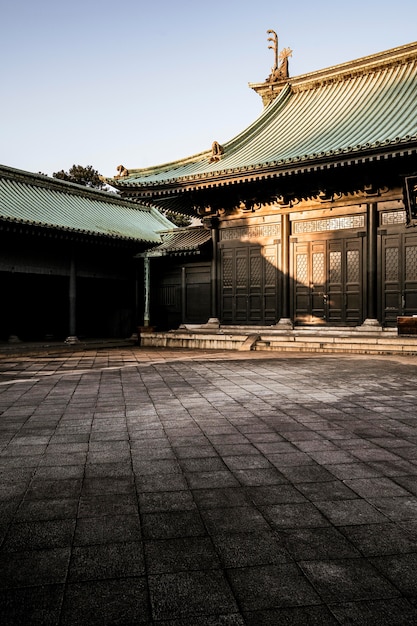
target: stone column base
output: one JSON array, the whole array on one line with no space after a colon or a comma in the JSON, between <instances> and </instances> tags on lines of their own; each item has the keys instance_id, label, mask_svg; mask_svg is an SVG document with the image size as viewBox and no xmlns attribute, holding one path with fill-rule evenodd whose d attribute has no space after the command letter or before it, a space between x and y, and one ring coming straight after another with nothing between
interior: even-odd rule
<instances>
[{"instance_id":1,"label":"stone column base","mask_svg":"<svg viewBox=\"0 0 417 626\"><path fill-rule=\"evenodd\" d=\"M64 343L73 345L79 343L79 341L78 337L74 336L68 336L65 340L65 342Z\"/></svg>"},{"instance_id":2,"label":"stone column base","mask_svg":"<svg viewBox=\"0 0 417 626\"><path fill-rule=\"evenodd\" d=\"M202 328L213 329L219 329L220 325L219 319L217 318L209 318L207 322L206 323L201 325Z\"/></svg>"},{"instance_id":3,"label":"stone column base","mask_svg":"<svg viewBox=\"0 0 417 626\"><path fill-rule=\"evenodd\" d=\"M377 319L373 318L366 318L362 325L357 327L357 330L370 331L377 332L382 331L382 327L380 323Z\"/></svg>"},{"instance_id":4,"label":"stone column base","mask_svg":"<svg viewBox=\"0 0 417 626\"><path fill-rule=\"evenodd\" d=\"M282 318L277 322L276 327L277 327L281 329L286 329L293 330L293 321L289 318Z\"/></svg>"}]
</instances>

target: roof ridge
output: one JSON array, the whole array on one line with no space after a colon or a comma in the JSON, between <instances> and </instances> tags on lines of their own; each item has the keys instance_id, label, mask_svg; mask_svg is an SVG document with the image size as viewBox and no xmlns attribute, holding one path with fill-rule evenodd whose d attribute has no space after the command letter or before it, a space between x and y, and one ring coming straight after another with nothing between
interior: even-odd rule
<instances>
[{"instance_id":1,"label":"roof ridge","mask_svg":"<svg viewBox=\"0 0 417 626\"><path fill-rule=\"evenodd\" d=\"M289 81L294 91L299 91L331 82L335 82L363 74L372 73L395 65L406 64L413 60L417 59L417 42L408 44L362 57L346 62L290 78Z\"/></svg>"}]
</instances>

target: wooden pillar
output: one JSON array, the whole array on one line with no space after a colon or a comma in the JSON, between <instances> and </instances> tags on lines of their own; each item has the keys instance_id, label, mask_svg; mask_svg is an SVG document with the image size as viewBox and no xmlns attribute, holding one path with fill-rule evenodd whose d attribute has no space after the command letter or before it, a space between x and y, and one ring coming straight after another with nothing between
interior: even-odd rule
<instances>
[{"instance_id":1,"label":"wooden pillar","mask_svg":"<svg viewBox=\"0 0 417 626\"><path fill-rule=\"evenodd\" d=\"M150 325L150 259L146 253L144 256L144 326L146 327Z\"/></svg>"},{"instance_id":2,"label":"wooden pillar","mask_svg":"<svg viewBox=\"0 0 417 626\"><path fill-rule=\"evenodd\" d=\"M362 326L366 328L379 330L381 328L380 323L377 318L377 236L378 220L377 203L370 203L367 207L367 232L366 277L366 318Z\"/></svg>"},{"instance_id":3,"label":"wooden pillar","mask_svg":"<svg viewBox=\"0 0 417 626\"><path fill-rule=\"evenodd\" d=\"M78 339L76 335L76 308L77 304L76 291L76 269L75 256L73 252L70 260L69 283L69 336L66 338L65 343L78 343Z\"/></svg>"},{"instance_id":4,"label":"wooden pillar","mask_svg":"<svg viewBox=\"0 0 417 626\"><path fill-rule=\"evenodd\" d=\"M186 269L183 265L183 267L181 267L181 324L184 324L186 321L187 299L187 295L186 291L187 287L186 282Z\"/></svg>"},{"instance_id":5,"label":"wooden pillar","mask_svg":"<svg viewBox=\"0 0 417 626\"><path fill-rule=\"evenodd\" d=\"M219 318L218 303L218 244L219 239L218 220L212 218L211 223L212 256L211 275L211 318L217 319Z\"/></svg>"},{"instance_id":6,"label":"wooden pillar","mask_svg":"<svg viewBox=\"0 0 417 626\"><path fill-rule=\"evenodd\" d=\"M290 219L289 214L281 214L281 270L282 274L281 305L281 317L278 323L279 325L292 328L293 324L290 318L290 278L289 274L290 246Z\"/></svg>"},{"instance_id":7,"label":"wooden pillar","mask_svg":"<svg viewBox=\"0 0 417 626\"><path fill-rule=\"evenodd\" d=\"M368 207L367 260L367 318L377 319L377 225L377 203L371 203Z\"/></svg>"}]
</instances>

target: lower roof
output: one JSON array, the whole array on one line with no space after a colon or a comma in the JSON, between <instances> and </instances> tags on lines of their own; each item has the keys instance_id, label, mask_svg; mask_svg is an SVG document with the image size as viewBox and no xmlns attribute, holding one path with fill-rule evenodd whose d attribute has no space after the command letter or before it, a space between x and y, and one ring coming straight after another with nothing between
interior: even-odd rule
<instances>
[{"instance_id":1,"label":"lower roof","mask_svg":"<svg viewBox=\"0 0 417 626\"><path fill-rule=\"evenodd\" d=\"M126 200L122 200L114 193L104 192L41 175L31 173L0 165L0 220L4 221L79 233L92 236L157 244L162 240L159 232L175 226L154 207L148 207Z\"/></svg>"},{"instance_id":2,"label":"lower roof","mask_svg":"<svg viewBox=\"0 0 417 626\"><path fill-rule=\"evenodd\" d=\"M181 228L161 233L162 239L162 243L151 250L150 256L178 255L199 254L201 247L211 239L211 230L201 226L189 227Z\"/></svg>"}]
</instances>

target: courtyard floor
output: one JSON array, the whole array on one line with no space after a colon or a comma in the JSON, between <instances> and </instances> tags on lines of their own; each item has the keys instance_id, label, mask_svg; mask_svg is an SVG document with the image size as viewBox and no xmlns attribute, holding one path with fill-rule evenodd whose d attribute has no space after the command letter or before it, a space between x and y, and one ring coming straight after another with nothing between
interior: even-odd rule
<instances>
[{"instance_id":1,"label":"courtyard floor","mask_svg":"<svg viewBox=\"0 0 417 626\"><path fill-rule=\"evenodd\" d=\"M417 624L417 357L321 355L147 349L133 346L72 351L16 354L9 351L0 355L0 617L1 625L157 625L161 626L404 625Z\"/></svg>"}]
</instances>

